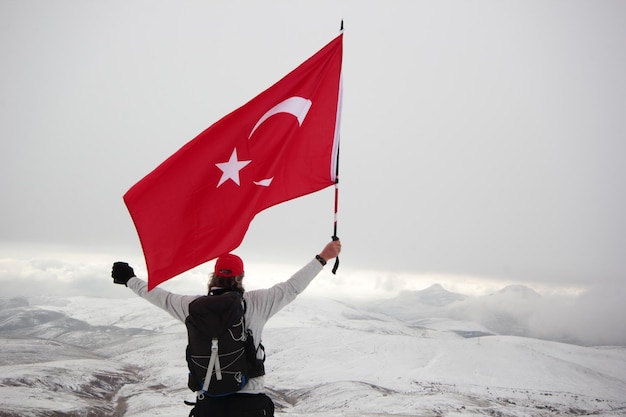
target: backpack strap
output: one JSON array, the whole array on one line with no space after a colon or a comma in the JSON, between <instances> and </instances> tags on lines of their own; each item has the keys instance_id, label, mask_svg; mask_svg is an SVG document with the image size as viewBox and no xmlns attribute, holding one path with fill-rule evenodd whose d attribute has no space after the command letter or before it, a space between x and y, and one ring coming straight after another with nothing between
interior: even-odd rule
<instances>
[{"instance_id":1,"label":"backpack strap","mask_svg":"<svg viewBox=\"0 0 626 417\"><path fill-rule=\"evenodd\" d=\"M244 329L246 334L248 338L253 338L253 336L252 332L246 325L245 318L245 314L247 310L247 304L246 300L242 296L243 307L244 311L243 320ZM262 361L264 364L265 360L265 349L262 343L261 344L260 342L258 347L254 347L254 343L252 345L254 348L254 352L255 356L260 348L263 353L263 357Z\"/></svg>"},{"instance_id":2,"label":"backpack strap","mask_svg":"<svg viewBox=\"0 0 626 417\"><path fill-rule=\"evenodd\" d=\"M221 367L219 359L218 350L218 341L217 337L212 339L211 354L206 375L204 380L203 389L202 387L203 392L207 392L208 390L213 370L215 369L216 375L216 380L222 380Z\"/></svg>"}]
</instances>

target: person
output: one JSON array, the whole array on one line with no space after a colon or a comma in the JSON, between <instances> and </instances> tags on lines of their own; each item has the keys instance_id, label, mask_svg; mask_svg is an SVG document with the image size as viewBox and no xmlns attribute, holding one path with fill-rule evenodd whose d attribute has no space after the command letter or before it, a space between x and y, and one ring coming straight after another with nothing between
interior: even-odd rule
<instances>
[{"instance_id":1,"label":"person","mask_svg":"<svg viewBox=\"0 0 626 417\"><path fill-rule=\"evenodd\" d=\"M322 251L287 280L266 289L245 291L243 286L244 270L243 261L235 254L226 254L218 258L208 284L208 295L229 291L239 291L245 301L246 308L244 317L247 329L252 333L258 359L264 359L264 352L258 347L262 342L262 332L267 321L275 314L295 299L307 287L323 268L328 261L338 256L341 250L341 241L337 239L328 243ZM250 379L242 389L235 394L223 397L197 397L194 409L190 415L197 417L209 416L216 417L274 416L274 404L265 392L265 379L263 375ZM158 307L163 309L175 318L184 323L189 313L189 304L202 295L181 295L172 293L158 287L148 291L146 282L136 277L133 268L126 262L114 262L111 275L115 284L125 285L138 295Z\"/></svg>"}]
</instances>

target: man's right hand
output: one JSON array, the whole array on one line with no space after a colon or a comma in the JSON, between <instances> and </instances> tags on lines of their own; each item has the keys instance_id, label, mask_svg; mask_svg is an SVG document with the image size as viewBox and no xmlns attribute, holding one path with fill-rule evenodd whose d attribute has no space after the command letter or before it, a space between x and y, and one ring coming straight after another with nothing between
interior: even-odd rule
<instances>
[{"instance_id":1,"label":"man's right hand","mask_svg":"<svg viewBox=\"0 0 626 417\"><path fill-rule=\"evenodd\" d=\"M115 284L122 284L127 286L127 283L130 278L135 277L134 271L132 267L130 267L128 263L124 262L114 262L111 275Z\"/></svg>"},{"instance_id":2,"label":"man's right hand","mask_svg":"<svg viewBox=\"0 0 626 417\"><path fill-rule=\"evenodd\" d=\"M339 239L331 241L327 244L323 250L319 254L323 259L327 261L334 258L338 256L341 251L341 241Z\"/></svg>"}]
</instances>

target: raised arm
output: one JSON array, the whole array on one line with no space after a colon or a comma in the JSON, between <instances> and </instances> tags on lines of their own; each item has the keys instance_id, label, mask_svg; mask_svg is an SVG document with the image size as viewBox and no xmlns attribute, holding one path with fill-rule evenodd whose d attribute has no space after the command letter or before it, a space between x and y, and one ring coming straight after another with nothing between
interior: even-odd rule
<instances>
[{"instance_id":1,"label":"raised arm","mask_svg":"<svg viewBox=\"0 0 626 417\"><path fill-rule=\"evenodd\" d=\"M302 293L322 269L327 262L339 255L341 248L341 242L339 240L329 242L320 253L313 259L286 281L279 283L268 289L258 290L244 294L244 298L249 299L249 304L251 308L255 310L254 313L260 315L265 321L295 299L301 293Z\"/></svg>"},{"instance_id":2,"label":"raised arm","mask_svg":"<svg viewBox=\"0 0 626 417\"><path fill-rule=\"evenodd\" d=\"M159 288L155 288L149 291L146 282L136 277L132 268L126 262L117 262L113 264L112 272L112 276L114 283L124 285L130 288L138 295L156 306L166 311L175 318L184 322L189 313L189 304L199 296L178 295Z\"/></svg>"}]
</instances>

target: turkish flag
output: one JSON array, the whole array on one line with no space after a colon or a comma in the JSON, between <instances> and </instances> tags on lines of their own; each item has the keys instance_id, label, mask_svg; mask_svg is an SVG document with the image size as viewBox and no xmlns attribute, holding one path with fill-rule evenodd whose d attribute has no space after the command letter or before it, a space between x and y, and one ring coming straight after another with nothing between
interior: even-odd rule
<instances>
[{"instance_id":1,"label":"turkish flag","mask_svg":"<svg viewBox=\"0 0 626 417\"><path fill-rule=\"evenodd\" d=\"M257 213L276 204L320 190L335 183L341 92L342 38L342 34L271 87L203 131L136 184L123 197L137 230L147 264L149 289L185 271L233 250L240 245L251 222Z\"/></svg>"}]
</instances>

